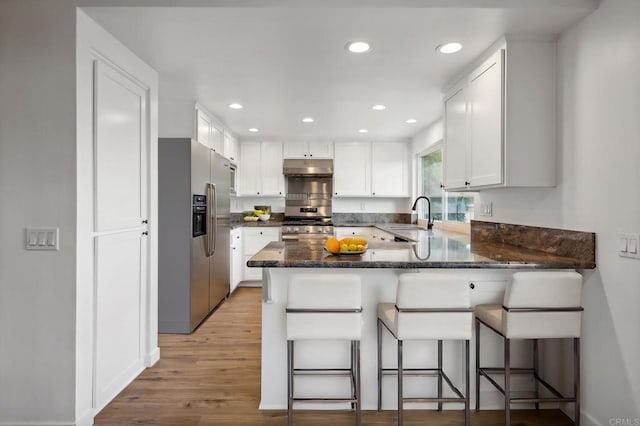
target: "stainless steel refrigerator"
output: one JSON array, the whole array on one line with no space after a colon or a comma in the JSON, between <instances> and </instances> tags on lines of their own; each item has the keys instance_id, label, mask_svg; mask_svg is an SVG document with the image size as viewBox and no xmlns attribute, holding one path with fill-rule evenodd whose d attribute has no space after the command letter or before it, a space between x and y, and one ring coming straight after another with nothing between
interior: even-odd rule
<instances>
[{"instance_id":1,"label":"stainless steel refrigerator","mask_svg":"<svg viewBox=\"0 0 640 426\"><path fill-rule=\"evenodd\" d=\"M158 146L158 215L159 225L158 330L162 333L190 333L205 319L210 312L226 298L230 289L230 198L231 176L229 161L220 155L194 140L178 138L160 138Z\"/></svg>"}]
</instances>

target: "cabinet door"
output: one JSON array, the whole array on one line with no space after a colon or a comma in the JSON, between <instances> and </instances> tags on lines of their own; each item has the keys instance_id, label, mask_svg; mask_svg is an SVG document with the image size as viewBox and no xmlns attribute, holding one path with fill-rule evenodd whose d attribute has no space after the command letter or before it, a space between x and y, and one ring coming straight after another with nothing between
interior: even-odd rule
<instances>
[{"instance_id":1,"label":"cabinet door","mask_svg":"<svg viewBox=\"0 0 640 426\"><path fill-rule=\"evenodd\" d=\"M404 197L408 196L408 160L407 145L404 143L388 143L373 143L371 148L372 152L372 165L371 169L372 179L371 190L373 196L388 197Z\"/></svg>"},{"instance_id":2,"label":"cabinet door","mask_svg":"<svg viewBox=\"0 0 640 426\"><path fill-rule=\"evenodd\" d=\"M261 146L260 142L244 142L240 144L240 149L241 165L238 170L239 174L239 189L238 193L241 195L260 195L261 191L260 179L261 169Z\"/></svg>"},{"instance_id":3,"label":"cabinet door","mask_svg":"<svg viewBox=\"0 0 640 426\"><path fill-rule=\"evenodd\" d=\"M215 151L221 154L221 155L225 155L224 154L223 130L216 125L212 123L211 128L211 132L210 147Z\"/></svg>"},{"instance_id":4,"label":"cabinet door","mask_svg":"<svg viewBox=\"0 0 640 426\"><path fill-rule=\"evenodd\" d=\"M284 158L289 159L301 159L308 158L307 145L306 143L296 142L285 142L283 148L283 154Z\"/></svg>"},{"instance_id":5,"label":"cabinet door","mask_svg":"<svg viewBox=\"0 0 640 426\"><path fill-rule=\"evenodd\" d=\"M469 182L472 187L501 184L503 180L503 78L503 50L500 50L471 75L469 86L469 143L470 151Z\"/></svg>"},{"instance_id":6,"label":"cabinet door","mask_svg":"<svg viewBox=\"0 0 640 426\"><path fill-rule=\"evenodd\" d=\"M196 112L196 140L201 143L210 148L213 148L212 137L212 121L210 117L199 109Z\"/></svg>"},{"instance_id":7,"label":"cabinet door","mask_svg":"<svg viewBox=\"0 0 640 426\"><path fill-rule=\"evenodd\" d=\"M283 160L283 150L281 142L262 142L261 157L261 167L262 193L259 195L278 196L284 196L284 180L282 158Z\"/></svg>"},{"instance_id":8,"label":"cabinet door","mask_svg":"<svg viewBox=\"0 0 640 426\"><path fill-rule=\"evenodd\" d=\"M371 171L371 144L368 142L346 142L335 144L334 175L334 196L369 196L371 193L370 187Z\"/></svg>"},{"instance_id":9,"label":"cabinet door","mask_svg":"<svg viewBox=\"0 0 640 426\"><path fill-rule=\"evenodd\" d=\"M230 293L235 290L242 279L243 267L242 261L243 257L241 239L241 229L236 229L231 231L230 238L231 253L230 282Z\"/></svg>"},{"instance_id":10,"label":"cabinet door","mask_svg":"<svg viewBox=\"0 0 640 426\"><path fill-rule=\"evenodd\" d=\"M326 159L330 159L334 158L334 149L333 142L308 142L308 151L309 157L313 158Z\"/></svg>"},{"instance_id":11,"label":"cabinet door","mask_svg":"<svg viewBox=\"0 0 640 426\"><path fill-rule=\"evenodd\" d=\"M236 142L235 138L229 133L225 131L224 134L224 146L223 151L224 151L223 155L228 159L233 162L235 162L237 157L236 148L237 150Z\"/></svg>"},{"instance_id":12,"label":"cabinet door","mask_svg":"<svg viewBox=\"0 0 640 426\"><path fill-rule=\"evenodd\" d=\"M466 189L467 139L467 90L461 85L454 90L452 95L445 99L444 108L445 121L444 168L444 181L445 189Z\"/></svg>"}]
</instances>

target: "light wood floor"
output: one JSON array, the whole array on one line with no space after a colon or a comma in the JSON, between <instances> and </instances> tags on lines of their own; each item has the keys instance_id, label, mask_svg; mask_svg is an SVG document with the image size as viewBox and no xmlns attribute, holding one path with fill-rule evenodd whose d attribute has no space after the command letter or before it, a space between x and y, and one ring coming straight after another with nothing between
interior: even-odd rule
<instances>
[{"instance_id":1,"label":"light wood floor","mask_svg":"<svg viewBox=\"0 0 640 426\"><path fill-rule=\"evenodd\" d=\"M261 290L257 288L240 288L192 335L160 335L161 359L154 367L146 370L105 408L95 419L96 425L170 425L174 426L215 425L279 426L286 424L286 411L259 411L260 389L261 315ZM525 425L564 426L573 424L562 412L555 410L528 411L516 410L512 416L512 425ZM446 426L463 424L462 413L454 411L445 412L406 410L405 426L422 425ZM354 425L352 413L346 412L295 412L295 425L314 426L331 426ZM472 412L472 426L491 426L504 424L501 411L484 411L479 413ZM391 411L378 412L366 411L363 416L364 425L395 425L395 413Z\"/></svg>"}]
</instances>

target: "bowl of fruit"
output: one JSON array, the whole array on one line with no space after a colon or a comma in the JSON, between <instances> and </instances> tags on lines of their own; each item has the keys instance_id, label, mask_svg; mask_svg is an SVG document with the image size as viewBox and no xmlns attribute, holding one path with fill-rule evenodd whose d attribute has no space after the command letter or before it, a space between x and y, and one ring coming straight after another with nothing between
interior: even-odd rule
<instances>
[{"instance_id":1,"label":"bowl of fruit","mask_svg":"<svg viewBox=\"0 0 640 426\"><path fill-rule=\"evenodd\" d=\"M356 255L366 253L368 243L367 239L360 237L349 237L339 240L334 237L330 237L325 244L325 250L331 254L340 255Z\"/></svg>"}]
</instances>

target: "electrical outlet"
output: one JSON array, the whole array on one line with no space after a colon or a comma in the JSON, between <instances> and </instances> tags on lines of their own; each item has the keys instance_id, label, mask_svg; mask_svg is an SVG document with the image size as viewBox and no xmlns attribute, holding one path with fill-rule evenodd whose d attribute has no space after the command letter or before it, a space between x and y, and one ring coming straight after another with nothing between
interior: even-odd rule
<instances>
[{"instance_id":1,"label":"electrical outlet","mask_svg":"<svg viewBox=\"0 0 640 426\"><path fill-rule=\"evenodd\" d=\"M484 202L480 204L480 209L479 216L490 217L493 215L493 211L492 202L488 201L489 202Z\"/></svg>"},{"instance_id":2,"label":"electrical outlet","mask_svg":"<svg viewBox=\"0 0 640 426\"><path fill-rule=\"evenodd\" d=\"M366 206L364 202L363 201L360 205L360 207L361 211L365 211L366 210Z\"/></svg>"}]
</instances>

